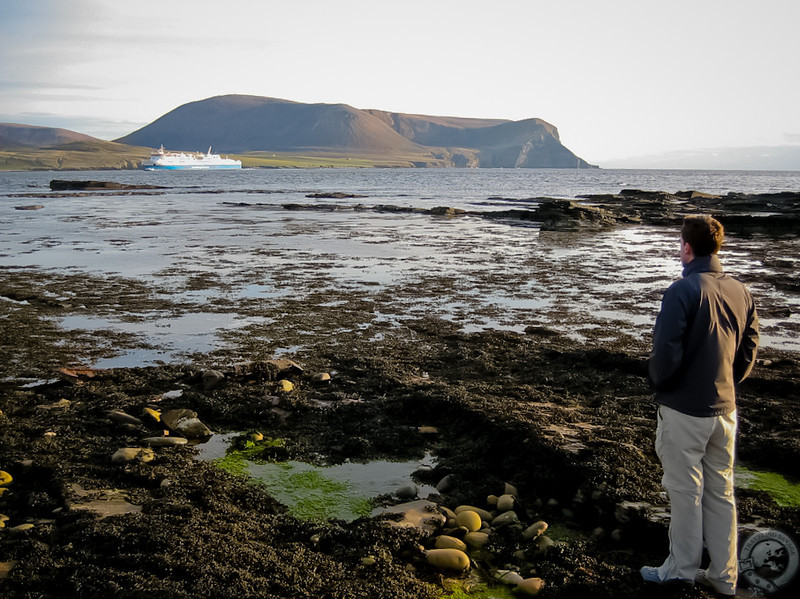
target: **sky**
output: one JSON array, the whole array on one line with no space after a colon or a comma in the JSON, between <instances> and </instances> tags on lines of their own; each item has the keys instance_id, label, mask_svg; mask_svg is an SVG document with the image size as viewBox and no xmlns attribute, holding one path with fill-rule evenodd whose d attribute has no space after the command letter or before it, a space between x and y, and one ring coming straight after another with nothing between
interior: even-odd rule
<instances>
[{"instance_id":1,"label":"sky","mask_svg":"<svg viewBox=\"0 0 800 599\"><path fill-rule=\"evenodd\" d=\"M117 0L0 0L0 122L61 127L109 140L128 134L183 104L222 94L250 94L310 103L345 103L357 108L431 115L519 120L537 117L557 126L563 145L591 163L635 167L644 163L641 157L696 155L722 148L800 146L800 84L797 37L800 9L799 0L402 0L164 0L160 2L121 2Z\"/></svg>"}]
</instances>

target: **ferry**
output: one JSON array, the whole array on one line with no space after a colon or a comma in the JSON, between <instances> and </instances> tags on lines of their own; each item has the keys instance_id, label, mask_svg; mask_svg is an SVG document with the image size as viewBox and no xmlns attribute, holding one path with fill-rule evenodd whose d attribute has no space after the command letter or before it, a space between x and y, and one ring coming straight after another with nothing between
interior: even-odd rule
<instances>
[{"instance_id":1,"label":"ferry","mask_svg":"<svg viewBox=\"0 0 800 599\"><path fill-rule=\"evenodd\" d=\"M194 170L227 169L242 169L241 161L228 158L223 158L216 154L212 154L210 146L206 154L199 152L194 153L172 152L165 151L163 145L157 150L152 152L150 159L142 164L143 170Z\"/></svg>"}]
</instances>

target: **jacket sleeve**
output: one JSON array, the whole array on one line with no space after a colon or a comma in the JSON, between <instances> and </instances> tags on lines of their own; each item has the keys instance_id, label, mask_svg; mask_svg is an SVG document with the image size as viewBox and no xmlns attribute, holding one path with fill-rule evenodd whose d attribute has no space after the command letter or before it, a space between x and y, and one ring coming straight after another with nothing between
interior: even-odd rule
<instances>
[{"instance_id":1,"label":"jacket sleeve","mask_svg":"<svg viewBox=\"0 0 800 599\"><path fill-rule=\"evenodd\" d=\"M660 311L656 321L653 337L653 348L649 362L649 375L654 388L658 390L667 388L680 369L684 358L684 339L687 327L687 308L674 285L667 289L663 297Z\"/></svg>"},{"instance_id":2,"label":"jacket sleeve","mask_svg":"<svg viewBox=\"0 0 800 599\"><path fill-rule=\"evenodd\" d=\"M750 375L755 364L755 360L759 341L759 324L757 312L751 300L750 309L748 313L748 319L734 361L733 367L736 384L740 383Z\"/></svg>"}]
</instances>

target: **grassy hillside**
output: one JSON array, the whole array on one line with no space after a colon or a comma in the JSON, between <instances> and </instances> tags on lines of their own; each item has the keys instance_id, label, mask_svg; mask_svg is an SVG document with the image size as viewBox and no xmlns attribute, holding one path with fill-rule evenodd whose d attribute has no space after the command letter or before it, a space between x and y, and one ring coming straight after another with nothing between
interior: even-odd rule
<instances>
[{"instance_id":1,"label":"grassy hillside","mask_svg":"<svg viewBox=\"0 0 800 599\"><path fill-rule=\"evenodd\" d=\"M18 147L14 148L0 148L0 171L19 170L92 170L115 169L137 169L142 161L149 157L151 149L98 140L69 143L49 148Z\"/></svg>"}]
</instances>

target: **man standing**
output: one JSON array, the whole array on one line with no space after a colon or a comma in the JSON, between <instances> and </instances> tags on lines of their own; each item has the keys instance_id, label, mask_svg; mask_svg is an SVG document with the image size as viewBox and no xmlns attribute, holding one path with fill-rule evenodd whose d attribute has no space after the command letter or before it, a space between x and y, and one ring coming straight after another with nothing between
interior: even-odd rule
<instances>
[{"instance_id":1,"label":"man standing","mask_svg":"<svg viewBox=\"0 0 800 599\"><path fill-rule=\"evenodd\" d=\"M734 596L738 577L737 523L733 476L735 435L737 426L735 386L749 375L754 365L758 341L758 318L751 295L744 285L723 273L717 254L725 237L722 225L711 217L694 216L684 218L679 247L684 276L666 289L655 327L649 370L659 404L656 449L664 470L662 481L670 500L669 556L660 567L645 566L641 570L642 578L652 582L682 581L692 585L696 581L712 587L718 594ZM700 570L704 541L710 558L707 570Z\"/></svg>"}]
</instances>

